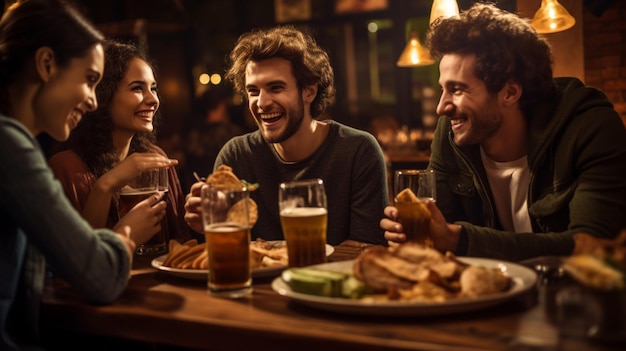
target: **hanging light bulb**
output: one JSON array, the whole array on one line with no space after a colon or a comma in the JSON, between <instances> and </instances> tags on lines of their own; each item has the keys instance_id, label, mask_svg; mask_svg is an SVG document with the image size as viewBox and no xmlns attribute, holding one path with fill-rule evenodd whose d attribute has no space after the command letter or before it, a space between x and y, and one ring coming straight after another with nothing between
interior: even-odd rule
<instances>
[{"instance_id":1,"label":"hanging light bulb","mask_svg":"<svg viewBox=\"0 0 626 351\"><path fill-rule=\"evenodd\" d=\"M400 56L396 64L400 67L408 67L423 66L433 64L435 61L431 57L428 52L421 44L419 40L418 32L411 32L409 41L408 41L407 45Z\"/></svg>"},{"instance_id":2,"label":"hanging light bulb","mask_svg":"<svg viewBox=\"0 0 626 351\"><path fill-rule=\"evenodd\" d=\"M535 14L531 24L535 28L538 33L553 33L566 30L574 26L575 20L563 6L556 0L543 0L540 9Z\"/></svg>"},{"instance_id":3,"label":"hanging light bulb","mask_svg":"<svg viewBox=\"0 0 626 351\"><path fill-rule=\"evenodd\" d=\"M456 0L434 0L432 6L430 16L429 24L431 24L437 19L441 17L444 18L455 17L459 17L459 10L458 5Z\"/></svg>"}]
</instances>

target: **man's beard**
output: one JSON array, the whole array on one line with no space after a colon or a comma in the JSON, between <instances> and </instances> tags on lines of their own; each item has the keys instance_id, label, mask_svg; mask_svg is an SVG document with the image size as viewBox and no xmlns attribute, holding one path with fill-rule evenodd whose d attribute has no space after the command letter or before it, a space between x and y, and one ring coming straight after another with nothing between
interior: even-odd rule
<instances>
[{"instance_id":1,"label":"man's beard","mask_svg":"<svg viewBox=\"0 0 626 351\"><path fill-rule=\"evenodd\" d=\"M283 132L273 137L268 136L266 133L262 133L265 139L268 143L280 143L285 141L294 135L299 129L304 119L303 101L301 97L298 98L298 104L296 109L290 109L286 111L286 115L288 118L288 122Z\"/></svg>"}]
</instances>

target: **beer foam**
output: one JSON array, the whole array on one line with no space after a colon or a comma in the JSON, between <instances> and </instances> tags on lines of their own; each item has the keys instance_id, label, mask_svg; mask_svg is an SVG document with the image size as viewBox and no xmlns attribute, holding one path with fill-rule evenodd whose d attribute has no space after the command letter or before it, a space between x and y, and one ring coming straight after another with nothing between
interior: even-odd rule
<instances>
[{"instance_id":1,"label":"beer foam","mask_svg":"<svg viewBox=\"0 0 626 351\"><path fill-rule=\"evenodd\" d=\"M320 207L295 207L293 208L283 209L280 213L281 216L290 217L306 217L323 215L327 214L327 209Z\"/></svg>"},{"instance_id":2,"label":"beer foam","mask_svg":"<svg viewBox=\"0 0 626 351\"><path fill-rule=\"evenodd\" d=\"M133 189L123 190L120 192L120 196L132 196L145 195L149 195L153 194L157 192L157 191L158 190L150 188L152 189Z\"/></svg>"},{"instance_id":3,"label":"beer foam","mask_svg":"<svg viewBox=\"0 0 626 351\"><path fill-rule=\"evenodd\" d=\"M247 230L247 228L239 223L233 222L226 222L224 223L219 223L210 225L206 227L205 228L205 233L209 231L213 233L230 233L237 232L243 230Z\"/></svg>"}]
</instances>

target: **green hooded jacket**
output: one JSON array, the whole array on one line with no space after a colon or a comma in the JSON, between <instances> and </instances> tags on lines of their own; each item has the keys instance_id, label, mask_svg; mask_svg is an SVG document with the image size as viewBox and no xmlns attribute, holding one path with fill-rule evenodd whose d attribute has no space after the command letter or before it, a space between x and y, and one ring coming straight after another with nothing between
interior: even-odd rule
<instances>
[{"instance_id":1,"label":"green hooded jacket","mask_svg":"<svg viewBox=\"0 0 626 351\"><path fill-rule=\"evenodd\" d=\"M431 148L430 168L437 173L437 204L448 222L460 224L463 228L456 255L487 257L515 261L546 255L570 255L574 247L573 234L583 232L600 237L613 238L626 226L626 130L622 121L605 95L598 90L584 85L577 78L555 78L557 96L537 106L528 116L528 159L530 170L530 181L527 201L533 233L516 233L504 231L498 220L492 195L481 159L479 145L460 147L454 143L449 119L444 116L440 117Z\"/></svg>"}]
</instances>

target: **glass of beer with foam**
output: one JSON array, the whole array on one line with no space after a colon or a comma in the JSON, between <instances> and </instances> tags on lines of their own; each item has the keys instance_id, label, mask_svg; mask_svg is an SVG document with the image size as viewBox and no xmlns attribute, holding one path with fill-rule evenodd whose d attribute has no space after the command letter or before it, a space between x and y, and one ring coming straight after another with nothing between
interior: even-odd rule
<instances>
[{"instance_id":1,"label":"glass of beer with foam","mask_svg":"<svg viewBox=\"0 0 626 351\"><path fill-rule=\"evenodd\" d=\"M249 191L245 186L233 188L216 186L207 184L202 187L201 194L202 216L209 262L208 285L208 292L214 296L232 298L240 298L249 295L252 291L252 283L250 265L250 243L251 239L249 219Z\"/></svg>"},{"instance_id":2,"label":"glass of beer with foam","mask_svg":"<svg viewBox=\"0 0 626 351\"><path fill-rule=\"evenodd\" d=\"M151 169L142 172L136 177L130 180L125 186L120 189L118 205L118 213L119 219L125 215L140 202L159 191L159 180L160 169ZM167 249L167 243L163 224L167 222L164 217L161 224L161 229L149 240L145 243L138 245L135 252L139 255L153 255L165 253Z\"/></svg>"},{"instance_id":3,"label":"glass of beer with foam","mask_svg":"<svg viewBox=\"0 0 626 351\"><path fill-rule=\"evenodd\" d=\"M281 224L287 247L290 267L299 267L322 263L326 262L326 256L325 249L327 233L327 204L324 184L321 179L308 179L281 183L279 187L279 207Z\"/></svg>"}]
</instances>

